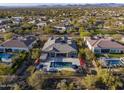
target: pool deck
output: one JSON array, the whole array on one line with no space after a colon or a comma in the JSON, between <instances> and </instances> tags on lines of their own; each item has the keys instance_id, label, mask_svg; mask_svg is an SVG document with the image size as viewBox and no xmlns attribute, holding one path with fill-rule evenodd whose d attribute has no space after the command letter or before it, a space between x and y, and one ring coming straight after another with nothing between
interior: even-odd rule
<instances>
[{"instance_id":1,"label":"pool deck","mask_svg":"<svg viewBox=\"0 0 124 93\"><path fill-rule=\"evenodd\" d=\"M49 59L45 62L41 62L40 64L44 65L44 68L48 70L50 69L54 69L54 67L50 67L52 61L53 62L70 62L74 65L80 66L80 60L77 58L51 58ZM69 67L65 67L61 68L55 68L59 71L64 70L72 71L75 71L73 68Z\"/></svg>"},{"instance_id":2,"label":"pool deck","mask_svg":"<svg viewBox=\"0 0 124 93\"><path fill-rule=\"evenodd\" d=\"M120 58L101 58L101 59L99 59L100 60L103 67L119 67L119 66L124 66L124 63L121 62ZM107 61L111 61L111 62L109 62L110 64L108 65L108 62ZM112 62L113 61L113 62Z\"/></svg>"},{"instance_id":3,"label":"pool deck","mask_svg":"<svg viewBox=\"0 0 124 93\"><path fill-rule=\"evenodd\" d=\"M79 66L80 64L80 60L77 58L51 58L46 61L50 63L51 62L71 62L71 63Z\"/></svg>"}]
</instances>

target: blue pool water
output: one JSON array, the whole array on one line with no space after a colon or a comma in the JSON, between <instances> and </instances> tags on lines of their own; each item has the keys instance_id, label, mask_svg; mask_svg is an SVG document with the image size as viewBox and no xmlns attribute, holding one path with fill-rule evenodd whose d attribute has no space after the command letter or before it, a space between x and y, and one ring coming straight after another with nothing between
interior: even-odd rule
<instances>
[{"instance_id":1,"label":"blue pool water","mask_svg":"<svg viewBox=\"0 0 124 93\"><path fill-rule=\"evenodd\" d=\"M0 53L0 58L7 58L5 59L9 58L12 58L13 56L13 54L10 54Z\"/></svg>"},{"instance_id":2,"label":"blue pool water","mask_svg":"<svg viewBox=\"0 0 124 93\"><path fill-rule=\"evenodd\" d=\"M120 64L122 62L119 60L109 60L105 61L109 64L113 64L111 65L116 64Z\"/></svg>"},{"instance_id":3,"label":"blue pool water","mask_svg":"<svg viewBox=\"0 0 124 93\"><path fill-rule=\"evenodd\" d=\"M68 67L72 67L72 63L66 62L51 62L50 68L51 67L59 68Z\"/></svg>"},{"instance_id":4,"label":"blue pool water","mask_svg":"<svg viewBox=\"0 0 124 93\"><path fill-rule=\"evenodd\" d=\"M105 60L106 66L120 66L118 65L123 66L124 65L120 60L116 60L110 59L112 60Z\"/></svg>"}]
</instances>

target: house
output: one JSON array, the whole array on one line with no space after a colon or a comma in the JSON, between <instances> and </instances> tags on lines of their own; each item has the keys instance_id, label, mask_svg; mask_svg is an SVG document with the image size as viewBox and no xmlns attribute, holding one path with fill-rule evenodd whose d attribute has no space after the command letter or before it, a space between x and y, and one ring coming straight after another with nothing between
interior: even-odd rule
<instances>
[{"instance_id":1,"label":"house","mask_svg":"<svg viewBox=\"0 0 124 93\"><path fill-rule=\"evenodd\" d=\"M13 23L18 24L21 22L23 22L21 21L25 18L21 17L12 17L12 19Z\"/></svg>"},{"instance_id":2,"label":"house","mask_svg":"<svg viewBox=\"0 0 124 93\"><path fill-rule=\"evenodd\" d=\"M55 22L55 19L49 19L48 22L53 23Z\"/></svg>"},{"instance_id":3,"label":"house","mask_svg":"<svg viewBox=\"0 0 124 93\"><path fill-rule=\"evenodd\" d=\"M94 25L95 28L102 29L104 26L104 21L102 20L97 20Z\"/></svg>"},{"instance_id":4,"label":"house","mask_svg":"<svg viewBox=\"0 0 124 93\"><path fill-rule=\"evenodd\" d=\"M70 31L68 32L73 31L74 27L75 28L73 24L71 24L71 20L73 19L64 19L66 20L61 20L59 24L53 27L53 30L54 32L63 33L66 31Z\"/></svg>"},{"instance_id":5,"label":"house","mask_svg":"<svg viewBox=\"0 0 124 93\"><path fill-rule=\"evenodd\" d=\"M19 36L21 37L13 37L13 38L6 41L1 44L0 45L0 52L14 52L25 51L29 52L29 50L33 48L33 45L37 42L37 38L35 36L29 35L24 37Z\"/></svg>"},{"instance_id":6,"label":"house","mask_svg":"<svg viewBox=\"0 0 124 93\"><path fill-rule=\"evenodd\" d=\"M96 54L100 54L115 53L124 53L124 45L121 44L117 42L110 38L106 37L101 37L95 36L97 37L85 37L84 39L86 43L86 44L90 50Z\"/></svg>"},{"instance_id":7,"label":"house","mask_svg":"<svg viewBox=\"0 0 124 93\"><path fill-rule=\"evenodd\" d=\"M66 31L66 27L64 26L54 26L53 29L54 32L60 33L64 33Z\"/></svg>"},{"instance_id":8,"label":"house","mask_svg":"<svg viewBox=\"0 0 124 93\"><path fill-rule=\"evenodd\" d=\"M0 28L0 32L7 32L5 28Z\"/></svg>"},{"instance_id":9,"label":"house","mask_svg":"<svg viewBox=\"0 0 124 93\"><path fill-rule=\"evenodd\" d=\"M0 32L8 32L8 29L10 29L9 23L11 23L11 20L7 18L5 19L0 19Z\"/></svg>"},{"instance_id":10,"label":"house","mask_svg":"<svg viewBox=\"0 0 124 93\"><path fill-rule=\"evenodd\" d=\"M8 30L10 27L11 26L5 25L0 25L0 32L8 32Z\"/></svg>"},{"instance_id":11,"label":"house","mask_svg":"<svg viewBox=\"0 0 124 93\"><path fill-rule=\"evenodd\" d=\"M3 19L0 19L0 25L4 25L11 22L11 20L7 18Z\"/></svg>"},{"instance_id":12,"label":"house","mask_svg":"<svg viewBox=\"0 0 124 93\"><path fill-rule=\"evenodd\" d=\"M69 70L71 69L72 71L72 65L76 65L79 66L80 64L78 57L78 52L76 43L68 37L64 36L65 37L50 37L46 43L44 45L42 49L42 54L40 58L41 60L41 64L46 65L47 70L53 69L60 70L66 69L66 70L68 69Z\"/></svg>"},{"instance_id":13,"label":"house","mask_svg":"<svg viewBox=\"0 0 124 93\"><path fill-rule=\"evenodd\" d=\"M124 26L124 22L122 21L116 21L114 24L114 26L119 27L120 26Z\"/></svg>"},{"instance_id":14,"label":"house","mask_svg":"<svg viewBox=\"0 0 124 93\"><path fill-rule=\"evenodd\" d=\"M49 38L47 42L45 44L42 50L43 52L48 53L49 57L77 57L77 47L75 42L70 39L66 37L52 37L50 38Z\"/></svg>"},{"instance_id":15,"label":"house","mask_svg":"<svg viewBox=\"0 0 124 93\"><path fill-rule=\"evenodd\" d=\"M27 23L31 24L35 24L37 22L34 20L32 20Z\"/></svg>"},{"instance_id":16,"label":"house","mask_svg":"<svg viewBox=\"0 0 124 93\"><path fill-rule=\"evenodd\" d=\"M38 29L43 27L47 25L47 23L42 21L43 22L40 22L36 24L38 28Z\"/></svg>"}]
</instances>

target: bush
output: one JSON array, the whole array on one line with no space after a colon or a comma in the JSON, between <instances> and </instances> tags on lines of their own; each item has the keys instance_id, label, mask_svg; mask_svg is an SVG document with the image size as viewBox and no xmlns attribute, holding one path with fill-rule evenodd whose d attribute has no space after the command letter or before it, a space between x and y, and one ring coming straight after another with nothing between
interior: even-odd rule
<instances>
[{"instance_id":1,"label":"bush","mask_svg":"<svg viewBox=\"0 0 124 93\"><path fill-rule=\"evenodd\" d=\"M91 61L96 60L96 58L94 54L95 53L91 53L93 52L87 48L86 47L85 52L87 59Z\"/></svg>"},{"instance_id":2,"label":"bush","mask_svg":"<svg viewBox=\"0 0 124 93\"><path fill-rule=\"evenodd\" d=\"M70 76L76 74L72 71L69 71L64 70L60 71L60 74L64 76Z\"/></svg>"},{"instance_id":3,"label":"bush","mask_svg":"<svg viewBox=\"0 0 124 93\"><path fill-rule=\"evenodd\" d=\"M7 33L4 35L4 39L7 40L12 38L13 34L11 33Z\"/></svg>"},{"instance_id":4,"label":"bush","mask_svg":"<svg viewBox=\"0 0 124 93\"><path fill-rule=\"evenodd\" d=\"M40 57L41 53L41 50L38 48L34 48L36 49L32 49L31 56L32 59L36 59Z\"/></svg>"},{"instance_id":5,"label":"bush","mask_svg":"<svg viewBox=\"0 0 124 93\"><path fill-rule=\"evenodd\" d=\"M28 85L32 87L34 89L42 89L43 85L44 82L46 78L41 75L43 74L39 71L37 71L31 75L27 80Z\"/></svg>"},{"instance_id":6,"label":"bush","mask_svg":"<svg viewBox=\"0 0 124 93\"><path fill-rule=\"evenodd\" d=\"M12 67L11 68L11 73L15 73L18 68L20 67L27 57L27 53L25 52L21 52L17 55L19 56L17 57L12 61L14 62Z\"/></svg>"},{"instance_id":7,"label":"bush","mask_svg":"<svg viewBox=\"0 0 124 93\"><path fill-rule=\"evenodd\" d=\"M93 35L89 32L80 32L80 37L89 36Z\"/></svg>"},{"instance_id":8,"label":"bush","mask_svg":"<svg viewBox=\"0 0 124 93\"><path fill-rule=\"evenodd\" d=\"M0 64L0 75L6 75L10 74L10 71L11 67L5 64Z\"/></svg>"}]
</instances>

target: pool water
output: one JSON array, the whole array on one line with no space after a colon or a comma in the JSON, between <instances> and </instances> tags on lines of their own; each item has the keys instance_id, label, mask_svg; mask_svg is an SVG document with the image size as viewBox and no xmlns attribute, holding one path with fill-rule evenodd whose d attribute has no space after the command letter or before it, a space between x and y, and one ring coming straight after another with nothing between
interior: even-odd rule
<instances>
[{"instance_id":1,"label":"pool water","mask_svg":"<svg viewBox=\"0 0 124 93\"><path fill-rule=\"evenodd\" d=\"M4 58L8 59L13 57L13 54L10 54L0 53L0 58Z\"/></svg>"},{"instance_id":2,"label":"pool water","mask_svg":"<svg viewBox=\"0 0 124 93\"><path fill-rule=\"evenodd\" d=\"M106 60L106 64L107 66L112 65L110 66L117 65L124 65L120 60Z\"/></svg>"},{"instance_id":3,"label":"pool water","mask_svg":"<svg viewBox=\"0 0 124 93\"><path fill-rule=\"evenodd\" d=\"M107 60L108 64L118 64L122 62L119 60Z\"/></svg>"},{"instance_id":4,"label":"pool water","mask_svg":"<svg viewBox=\"0 0 124 93\"><path fill-rule=\"evenodd\" d=\"M50 67L60 68L67 67L72 67L72 63L68 62L51 62Z\"/></svg>"}]
</instances>

